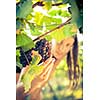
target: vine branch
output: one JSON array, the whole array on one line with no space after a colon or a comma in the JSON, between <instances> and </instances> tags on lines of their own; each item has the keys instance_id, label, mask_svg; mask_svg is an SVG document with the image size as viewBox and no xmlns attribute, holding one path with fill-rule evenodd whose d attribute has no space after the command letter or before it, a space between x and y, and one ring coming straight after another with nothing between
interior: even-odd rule
<instances>
[{"instance_id":1,"label":"vine branch","mask_svg":"<svg viewBox=\"0 0 100 100\"><path fill-rule=\"evenodd\" d=\"M51 30L47 32L46 32L43 34L34 39L33 42L43 37L51 32L55 31L55 30L60 28L67 24L69 24L71 19L73 18L69 18L66 22L63 23Z\"/></svg>"},{"instance_id":2,"label":"vine branch","mask_svg":"<svg viewBox=\"0 0 100 100\"><path fill-rule=\"evenodd\" d=\"M69 24L72 18L70 18L65 22L63 23L51 30L47 32L46 32L43 34L34 39L33 42L34 42L43 37L51 32L55 31L55 30L60 28L67 24ZM15 49L20 49L22 47L18 47Z\"/></svg>"},{"instance_id":3,"label":"vine branch","mask_svg":"<svg viewBox=\"0 0 100 100\"><path fill-rule=\"evenodd\" d=\"M36 3L32 5L32 9L33 8L37 6L44 6L45 4L44 5L42 0L41 2L36 2ZM61 3L52 4L52 6L58 6L63 4L65 4L61 2Z\"/></svg>"}]
</instances>

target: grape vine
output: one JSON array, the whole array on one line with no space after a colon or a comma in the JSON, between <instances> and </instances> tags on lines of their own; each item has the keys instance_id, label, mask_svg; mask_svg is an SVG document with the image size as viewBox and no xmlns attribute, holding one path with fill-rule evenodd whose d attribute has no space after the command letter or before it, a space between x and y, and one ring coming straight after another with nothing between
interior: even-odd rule
<instances>
[{"instance_id":1,"label":"grape vine","mask_svg":"<svg viewBox=\"0 0 100 100\"><path fill-rule=\"evenodd\" d=\"M67 74L68 72L68 77L70 81L69 84L70 84L72 88L70 89L74 89L78 86L81 74L82 64L81 59L82 61L82 54L80 54L80 47L82 46L78 40L78 36L77 34L83 33L83 0L18 0L18 2L16 2L16 73L19 74L23 74L20 78L20 80L23 84L24 88L26 92L31 90L32 81L35 81L36 76L39 76L40 80L36 79L39 81L42 80L39 74L44 70L45 73L41 73L45 76L47 76L43 74L47 73L45 67L46 66L50 65L51 64L45 65L45 63L47 63L50 58L55 60L54 67L58 66L59 69L59 63L64 60L64 66L62 63L62 70L63 68ZM58 58L54 57L54 55L58 55ZM50 79L48 75L47 80ZM69 68L66 71L65 69ZM50 69L49 69L50 72L52 70ZM23 69L25 69L24 73ZM66 66L66 68L63 67ZM57 69L55 68L56 69L52 69L53 70Z\"/></svg>"}]
</instances>

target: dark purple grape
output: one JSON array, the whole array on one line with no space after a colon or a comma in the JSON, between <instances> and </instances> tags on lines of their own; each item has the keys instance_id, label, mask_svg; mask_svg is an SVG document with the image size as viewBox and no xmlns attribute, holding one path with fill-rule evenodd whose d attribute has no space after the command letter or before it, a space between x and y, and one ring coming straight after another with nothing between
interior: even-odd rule
<instances>
[{"instance_id":1,"label":"dark purple grape","mask_svg":"<svg viewBox=\"0 0 100 100\"><path fill-rule=\"evenodd\" d=\"M43 62L49 58L51 53L51 45L46 39L42 39L38 41L37 41L34 49L37 51L38 51L38 52L42 57L41 61L39 63Z\"/></svg>"},{"instance_id":2,"label":"dark purple grape","mask_svg":"<svg viewBox=\"0 0 100 100\"><path fill-rule=\"evenodd\" d=\"M21 70L17 65L16 67L16 73L20 73L21 71Z\"/></svg>"},{"instance_id":3,"label":"dark purple grape","mask_svg":"<svg viewBox=\"0 0 100 100\"><path fill-rule=\"evenodd\" d=\"M26 57L28 58L29 62L32 61L32 57L30 56Z\"/></svg>"},{"instance_id":4,"label":"dark purple grape","mask_svg":"<svg viewBox=\"0 0 100 100\"><path fill-rule=\"evenodd\" d=\"M25 52L21 49L20 51L20 55L22 55L18 58L20 58L20 62L24 68L25 67L27 66L25 65L29 65L32 60L32 56L31 58L32 54L31 51L33 50L31 49Z\"/></svg>"}]
</instances>

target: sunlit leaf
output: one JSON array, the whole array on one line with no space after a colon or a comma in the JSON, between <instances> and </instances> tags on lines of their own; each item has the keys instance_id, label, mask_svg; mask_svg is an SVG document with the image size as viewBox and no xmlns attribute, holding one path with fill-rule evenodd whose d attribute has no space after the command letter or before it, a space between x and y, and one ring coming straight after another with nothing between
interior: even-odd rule
<instances>
[{"instance_id":1,"label":"sunlit leaf","mask_svg":"<svg viewBox=\"0 0 100 100\"><path fill-rule=\"evenodd\" d=\"M62 17L70 17L71 16L69 12L65 11L62 11L61 14Z\"/></svg>"},{"instance_id":2,"label":"sunlit leaf","mask_svg":"<svg viewBox=\"0 0 100 100\"><path fill-rule=\"evenodd\" d=\"M66 25L64 26L64 30L63 31L66 36L72 36L76 34L77 32L77 28L75 24L69 24L71 25Z\"/></svg>"},{"instance_id":3,"label":"sunlit leaf","mask_svg":"<svg viewBox=\"0 0 100 100\"><path fill-rule=\"evenodd\" d=\"M31 20L33 17L32 13L31 15L30 13L26 18L27 20Z\"/></svg>"},{"instance_id":4,"label":"sunlit leaf","mask_svg":"<svg viewBox=\"0 0 100 100\"><path fill-rule=\"evenodd\" d=\"M17 34L16 37L16 45L19 46L24 46L32 42L32 39L25 34L23 33L21 34Z\"/></svg>"},{"instance_id":5,"label":"sunlit leaf","mask_svg":"<svg viewBox=\"0 0 100 100\"><path fill-rule=\"evenodd\" d=\"M52 36L50 35L46 35L45 38L46 40L51 41L52 40Z\"/></svg>"},{"instance_id":6,"label":"sunlit leaf","mask_svg":"<svg viewBox=\"0 0 100 100\"><path fill-rule=\"evenodd\" d=\"M26 51L30 50L31 49L35 46L33 42L34 41L31 42L27 44L22 46L23 50Z\"/></svg>"},{"instance_id":7,"label":"sunlit leaf","mask_svg":"<svg viewBox=\"0 0 100 100\"><path fill-rule=\"evenodd\" d=\"M49 10L52 6L52 2L50 1L45 1L44 4L46 6L42 7L47 10Z\"/></svg>"},{"instance_id":8,"label":"sunlit leaf","mask_svg":"<svg viewBox=\"0 0 100 100\"><path fill-rule=\"evenodd\" d=\"M20 56L20 50L16 50L16 55L19 56Z\"/></svg>"},{"instance_id":9,"label":"sunlit leaf","mask_svg":"<svg viewBox=\"0 0 100 100\"><path fill-rule=\"evenodd\" d=\"M63 28L64 27L60 28L51 33L52 38L57 39L55 40L60 41L65 38L65 34L63 32Z\"/></svg>"},{"instance_id":10,"label":"sunlit leaf","mask_svg":"<svg viewBox=\"0 0 100 100\"><path fill-rule=\"evenodd\" d=\"M42 19L44 15L42 13L38 12L36 12L34 17L34 21L37 25L41 25Z\"/></svg>"},{"instance_id":11,"label":"sunlit leaf","mask_svg":"<svg viewBox=\"0 0 100 100\"><path fill-rule=\"evenodd\" d=\"M71 16L69 12L66 10L57 9L55 10L51 10L47 13L52 16L57 16L58 15L64 17L70 17Z\"/></svg>"}]
</instances>

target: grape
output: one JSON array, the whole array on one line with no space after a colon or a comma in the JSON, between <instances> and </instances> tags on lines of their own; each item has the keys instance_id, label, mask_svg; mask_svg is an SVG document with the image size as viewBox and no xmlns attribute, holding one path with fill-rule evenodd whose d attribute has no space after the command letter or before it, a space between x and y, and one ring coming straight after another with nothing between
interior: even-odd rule
<instances>
[{"instance_id":1,"label":"grape","mask_svg":"<svg viewBox=\"0 0 100 100\"><path fill-rule=\"evenodd\" d=\"M17 65L16 67L16 73L20 73L21 71L21 70Z\"/></svg>"},{"instance_id":2,"label":"grape","mask_svg":"<svg viewBox=\"0 0 100 100\"><path fill-rule=\"evenodd\" d=\"M31 54L32 49L28 50L30 51L24 52L21 48L20 53L21 56L18 58L20 58L20 62L24 68L25 67L27 66L25 65L29 65L29 64L32 60L32 52Z\"/></svg>"},{"instance_id":3,"label":"grape","mask_svg":"<svg viewBox=\"0 0 100 100\"><path fill-rule=\"evenodd\" d=\"M45 61L50 57L51 53L51 45L46 39L42 39L36 42L34 50L38 51L38 52L42 57L41 62L40 60L39 65L40 63Z\"/></svg>"}]
</instances>

